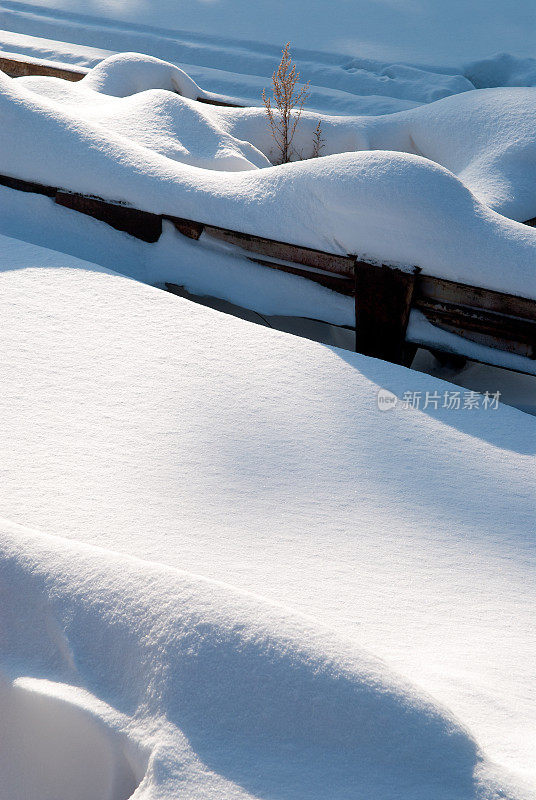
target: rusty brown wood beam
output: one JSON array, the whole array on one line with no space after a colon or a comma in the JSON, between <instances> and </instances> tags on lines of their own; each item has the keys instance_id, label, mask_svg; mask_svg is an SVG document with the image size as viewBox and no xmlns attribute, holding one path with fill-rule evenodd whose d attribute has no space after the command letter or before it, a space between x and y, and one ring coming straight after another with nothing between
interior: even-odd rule
<instances>
[{"instance_id":1,"label":"rusty brown wood beam","mask_svg":"<svg viewBox=\"0 0 536 800\"><path fill-rule=\"evenodd\" d=\"M474 342L533 359L536 359L536 301L517 296L423 275L419 275L416 281L413 304L414 308L422 311L431 323L443 329L461 336Z\"/></svg>"},{"instance_id":2,"label":"rusty brown wood beam","mask_svg":"<svg viewBox=\"0 0 536 800\"><path fill-rule=\"evenodd\" d=\"M74 82L81 80L87 74L88 70L79 66L59 64L35 58L2 53L0 51L0 69L11 77L20 77L40 75L50 77L55 77Z\"/></svg>"},{"instance_id":3,"label":"rusty brown wood beam","mask_svg":"<svg viewBox=\"0 0 536 800\"><path fill-rule=\"evenodd\" d=\"M413 299L416 276L420 270L416 267L403 269L396 267L359 261L355 261L356 351L377 358L399 364L410 364L416 350L406 342L406 332Z\"/></svg>"},{"instance_id":4,"label":"rusty brown wood beam","mask_svg":"<svg viewBox=\"0 0 536 800\"><path fill-rule=\"evenodd\" d=\"M76 65L66 65L30 57L4 53L0 52L0 70L4 72L11 77L39 76L54 77L74 82L81 80L89 72L86 68ZM215 98L199 96L195 99L201 103L225 107L244 107L238 104Z\"/></svg>"},{"instance_id":5,"label":"rusty brown wood beam","mask_svg":"<svg viewBox=\"0 0 536 800\"><path fill-rule=\"evenodd\" d=\"M92 217L106 223L116 229L127 233L137 238L150 243L158 241L162 232L162 216L136 209L123 204L113 204L102 199L59 190L55 194L55 203Z\"/></svg>"},{"instance_id":6,"label":"rusty brown wood beam","mask_svg":"<svg viewBox=\"0 0 536 800\"><path fill-rule=\"evenodd\" d=\"M353 255L344 256L228 229L170 215L160 215L134 208L125 203L80 194L9 176L0 176L0 184L12 189L45 195L64 207L92 217L146 242L156 242L161 235L163 219L172 222L181 234L197 241L203 234L237 248L237 252L267 268L284 271L318 283L340 293L356 297L356 347L361 352L398 363L408 363L411 347L405 340L410 308L418 309L436 326L475 342L532 359L536 359L536 300L472 286L425 275L416 267L409 269L360 261Z\"/></svg>"},{"instance_id":7,"label":"rusty brown wood beam","mask_svg":"<svg viewBox=\"0 0 536 800\"><path fill-rule=\"evenodd\" d=\"M339 255L306 247L265 238L210 225L204 225L204 231L206 235L245 250L285 261L290 261L353 279L355 257L346 255Z\"/></svg>"}]
</instances>

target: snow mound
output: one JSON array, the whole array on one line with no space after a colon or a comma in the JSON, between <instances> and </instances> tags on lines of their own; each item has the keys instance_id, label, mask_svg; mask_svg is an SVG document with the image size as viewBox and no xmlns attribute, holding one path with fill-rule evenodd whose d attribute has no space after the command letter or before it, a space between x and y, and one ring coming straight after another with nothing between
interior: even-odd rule
<instances>
[{"instance_id":1,"label":"snow mound","mask_svg":"<svg viewBox=\"0 0 536 800\"><path fill-rule=\"evenodd\" d=\"M18 79L18 83L26 88L45 96L70 116L99 127L168 158L201 168L231 171L237 171L270 166L268 159L251 143L237 139L227 132L225 122L220 121L209 106L190 101L188 92L173 93L175 72L182 72L170 64L146 57L126 54L110 58L94 69L81 82L74 84L62 80L31 77ZM196 86L191 96L196 97L203 93Z\"/></svg>"},{"instance_id":2,"label":"snow mound","mask_svg":"<svg viewBox=\"0 0 536 800\"><path fill-rule=\"evenodd\" d=\"M207 788L191 796L309 798L347 797L476 799L479 776L484 784L479 800L491 798L492 762L534 786L534 543L533 539L536 419L499 404L498 410L443 408L443 394L460 389L436 378L245 323L80 261L23 243L2 239L0 348L2 352L0 515L63 536L63 540L2 528L2 671L9 679L38 678L84 689L107 706L97 712L122 747L142 790L175 799L183 785ZM407 390L421 393L421 409L378 410L377 394L382 387L402 398ZM423 409L426 392L440 395L439 407ZM445 756L443 765L425 741L428 737ZM79 547L75 541L100 545L100 551ZM378 758L368 750L368 740L377 743Z\"/></svg>"},{"instance_id":3,"label":"snow mound","mask_svg":"<svg viewBox=\"0 0 536 800\"><path fill-rule=\"evenodd\" d=\"M109 57L95 67L81 80L85 88L116 97L123 97L152 88L158 88L174 91L183 96L192 99L203 96L203 92L197 84L182 70L176 66L151 56L134 53L121 53Z\"/></svg>"},{"instance_id":4,"label":"snow mound","mask_svg":"<svg viewBox=\"0 0 536 800\"><path fill-rule=\"evenodd\" d=\"M311 154L314 130L320 118L324 143L322 155L361 150L389 150L418 154L445 167L460 178L479 200L502 215L522 222L536 216L536 88L513 87L467 91L415 108L388 115L360 117L335 117L306 112L302 118L296 144L296 153L308 158ZM228 130L238 137L250 140L268 156L274 148L261 109L221 109L218 114L227 121Z\"/></svg>"},{"instance_id":5,"label":"snow mound","mask_svg":"<svg viewBox=\"0 0 536 800\"><path fill-rule=\"evenodd\" d=\"M20 798L27 800L41 800L45 797L59 800L128 800L139 783L118 739L93 709L101 709L102 704L89 695L47 680L23 677L10 681L0 673L0 796L1 800ZM10 612L3 606L2 614Z\"/></svg>"},{"instance_id":6,"label":"snow mound","mask_svg":"<svg viewBox=\"0 0 536 800\"><path fill-rule=\"evenodd\" d=\"M360 127L363 136L367 137L369 148L401 150L418 153L448 168L484 203L499 213L513 219L524 221L536 215L536 88L499 88L468 92L441 100L435 103L383 118L368 118Z\"/></svg>"},{"instance_id":7,"label":"snow mound","mask_svg":"<svg viewBox=\"0 0 536 800\"><path fill-rule=\"evenodd\" d=\"M476 88L487 88L503 86L536 86L536 59L532 57L520 58L507 53L501 53L489 58L470 63L464 67L465 74Z\"/></svg>"},{"instance_id":8,"label":"snow mound","mask_svg":"<svg viewBox=\"0 0 536 800\"><path fill-rule=\"evenodd\" d=\"M473 151L473 160L467 165L452 142L452 121L462 116L465 102L473 108L474 122L465 126L465 140L474 138L483 118L490 120L499 100L492 94L474 102L474 91L424 107L433 120L408 117L413 110L367 123L367 117L334 124L340 150L360 150L264 169L253 168L267 163L261 152L266 146L267 126L262 110L203 108L175 95L165 96L152 90L116 100L85 89L62 88L69 105L37 93L50 91L57 96L58 84L46 79L11 79L0 75L0 114L5 123L0 130L0 172L29 180L124 202L149 211L186 217L279 240L401 264L418 264L426 273L509 292L536 297L535 251L536 232L495 214L451 172L416 152L421 148L449 162L506 211L529 209L532 183L531 149L527 142L530 118L512 140L521 111L530 107L530 96L512 96L507 109L515 109L495 136L498 142L504 132L510 144L479 160L478 153L487 152L490 137L488 124ZM40 158L49 141L56 143L47 160ZM76 91L81 102L90 108L79 112L73 98ZM497 164L509 166L498 170L501 180L489 170ZM161 273L156 280L173 280L169 274ZM515 182L516 198L508 196ZM384 148L364 153L363 147Z\"/></svg>"},{"instance_id":9,"label":"snow mound","mask_svg":"<svg viewBox=\"0 0 536 800\"><path fill-rule=\"evenodd\" d=\"M322 800L326 797L417 798L432 794L440 800L473 798L499 784L469 735L448 713L393 676L384 664L347 646L323 628L259 597L181 571L169 569L2 523L0 546L0 585L4 618L2 662L27 676L2 689L2 730L8 734L7 758L15 779L2 782L5 800L21 774L31 800L49 789L58 800L96 797L123 800L136 788L135 771L143 767L140 757L134 771L119 743L127 728L130 751L150 751L148 769L135 797L173 797L172 790L198 797L278 796ZM122 712L108 712L108 731L103 725L101 704L84 692L85 709L64 699L71 683L90 689Z\"/></svg>"}]
</instances>

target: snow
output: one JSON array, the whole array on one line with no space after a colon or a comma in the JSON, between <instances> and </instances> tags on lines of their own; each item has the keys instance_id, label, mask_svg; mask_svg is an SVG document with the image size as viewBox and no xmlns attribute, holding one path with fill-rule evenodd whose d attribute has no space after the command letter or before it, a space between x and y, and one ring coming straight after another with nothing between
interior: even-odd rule
<instances>
[{"instance_id":1,"label":"snow","mask_svg":"<svg viewBox=\"0 0 536 800\"><path fill-rule=\"evenodd\" d=\"M504 85L534 85L535 64L531 20L535 14L532 1L524 0L481 11L481 1L461 4L441 3L437 0L422 0L417 4L358 0L350 4L344 0L333 1L319 26L317 14L302 14L299 0L285 3L284 31L270 35L267 18L278 20L272 1L270 16L262 15L258 3L241 8L240 26L231 10L230 0L209 3L191 2L187 8L196 10L198 21L189 26L186 4L182 2L179 14L163 2L101 3L98 8L85 2L81 14L76 12L77 1L67 9L49 1L38 4L3 2L0 11L0 45L5 50L91 67L112 53L133 51L147 54L175 63L207 89L248 105L260 105L261 91L279 62L281 46L289 39L302 79L313 84L309 106L325 113L378 114L401 110L471 88ZM359 26L360 44L346 48L349 32ZM370 18L379 15L381 19L381 40L376 41ZM300 32L289 26L289 13L299 8ZM343 35L329 43L329 26L339 29ZM407 17L408 31L401 20L394 21L393 13ZM255 31L252 39L246 36L247 19ZM384 37L396 37L389 45Z\"/></svg>"},{"instance_id":2,"label":"snow","mask_svg":"<svg viewBox=\"0 0 536 800\"><path fill-rule=\"evenodd\" d=\"M439 797L472 797L475 790L488 791L494 784L470 735L446 712L391 675L385 665L341 641L324 628L259 597L193 575L38 534L4 523L2 527L2 584L12 601L24 592L25 611L44 623L43 634L32 641L33 653L8 625L6 654L24 661L25 669L55 678L4 680L3 719L8 735L9 770L1 791L7 799L22 789L25 797L38 798L45 791L62 800L81 797L127 798L139 783L139 798L188 796L244 798L275 791L291 797L347 797L359 788L380 797L421 797L428 787ZM120 706L140 709L133 719L76 686L87 682ZM89 625L95 632L91 644L86 637ZM44 593L39 585L44 580L49 588Z\"/></svg>"},{"instance_id":3,"label":"snow","mask_svg":"<svg viewBox=\"0 0 536 800\"><path fill-rule=\"evenodd\" d=\"M148 211L174 215L337 253L353 253L370 260L420 266L427 274L536 298L535 250L536 231L497 214L492 207L521 217L533 211L533 107L530 103L536 89L502 89L466 93L389 117L352 119L324 118L329 156L275 167L268 166L269 134L262 110L210 107L166 90L170 83L189 80L171 65L136 54L109 58L76 85L51 78L1 78L0 108L6 123L0 132L0 172L21 178L130 204ZM317 120L318 115L307 115L297 147L303 150ZM176 265L173 272L162 269L154 281L179 282ZM48 140L56 144L46 161L39 157ZM420 154L421 150L459 172L459 176ZM140 86L145 90L123 98L124 91ZM451 121L464 120L453 130Z\"/></svg>"},{"instance_id":4,"label":"snow","mask_svg":"<svg viewBox=\"0 0 536 800\"><path fill-rule=\"evenodd\" d=\"M536 144L534 133L536 122L536 88L497 88L470 92L444 99L433 104L388 117L366 120L363 130L371 148L412 150L444 166L459 177L478 199L504 216L523 221L536 216L536 201L533 188L536 178Z\"/></svg>"},{"instance_id":5,"label":"snow","mask_svg":"<svg viewBox=\"0 0 536 800\"><path fill-rule=\"evenodd\" d=\"M503 88L461 93L415 109L379 117L334 117L307 112L302 120L295 145L295 156L309 157L312 151L313 132L318 120L322 120L323 155L366 149L409 152L423 156L450 169L485 204L504 215L522 222L536 216L536 204L533 188L536 177L535 108L536 88ZM263 109L223 109L183 103L168 92L175 91L189 99L208 95L184 73L172 65L147 56L123 54L105 59L78 84L47 78L20 78L16 83L52 100L63 110L124 135L171 158L184 137L193 138L199 150L203 151L202 135L209 135L222 150L233 150L232 133L240 140L237 146L248 149L253 164L262 168L270 164L247 143L254 145L273 160L277 158ZM241 169L233 158L219 167L219 162L206 156L197 161L182 154L177 160L208 168ZM130 95L130 103L110 103L110 97L126 98ZM152 89L166 89L166 94L147 93ZM249 168L247 160L242 168Z\"/></svg>"},{"instance_id":6,"label":"snow","mask_svg":"<svg viewBox=\"0 0 536 800\"><path fill-rule=\"evenodd\" d=\"M43 679L29 678L18 678L12 682L0 673L0 707L2 711L0 726L2 749L0 753L0 767L2 778L0 793L1 799L51 797L57 800L91 800L96 796L105 800L125 800L132 795L143 776L137 777L121 743L101 718L112 711L85 691Z\"/></svg>"},{"instance_id":7,"label":"snow","mask_svg":"<svg viewBox=\"0 0 536 800\"><path fill-rule=\"evenodd\" d=\"M321 118L326 157L274 167L270 163L276 156L262 109L213 107L190 99L205 92L173 65L139 53L110 56L78 83L40 77L12 79L1 75L0 107L7 123L0 132L0 173L122 202L150 211L184 217L336 253L352 253L368 260L420 266L426 274L536 298L535 248L536 231L494 212L524 219L536 214L534 203L534 88L499 88L467 92L403 112L377 117L338 117L305 112L296 142L297 154L310 155L314 128ZM243 254L204 236L196 243L182 237L168 222L158 243L148 245L54 204L52 199L1 188L3 210L0 232L91 260L150 284L176 283L194 294L216 297L265 315L306 317L348 327L354 324L353 300L294 277L247 262ZM413 313L409 333L411 340L430 345L441 340L448 349L501 366L532 372L530 361L472 344L436 329ZM56 143L46 160L40 156L49 141Z\"/></svg>"},{"instance_id":8,"label":"snow","mask_svg":"<svg viewBox=\"0 0 536 800\"><path fill-rule=\"evenodd\" d=\"M446 381L232 318L144 284L178 283L203 302L235 303L275 321L285 315L353 326L354 301L300 278L265 268L206 236L191 242L166 221L158 243L148 244L41 196L0 187L0 707L0 800L176 800L327 800L532 800L536 799L534 574L535 418L507 406L469 408L475 384L533 410L535 379L473 365ZM82 82L0 76L0 173L338 253L423 268L426 273L536 298L536 231L519 223L536 215L534 4L526 0L505 4L394 0L318 3L229 0L83 0L1 1L0 49L89 68ZM296 143L297 156L309 157L314 127L321 118L326 157L277 167L260 99L287 39L311 94ZM476 345L433 327L414 310L409 339L525 370L528 360ZM199 104L194 98L214 96L252 106L241 110ZM380 389L399 399L388 412L377 407ZM459 391L462 408L446 409L441 400ZM421 411L405 407L406 392L422 397ZM436 370L421 353L417 369Z\"/></svg>"},{"instance_id":9,"label":"snow","mask_svg":"<svg viewBox=\"0 0 536 800\"><path fill-rule=\"evenodd\" d=\"M315 318L320 314L322 319L337 325L354 325L354 304L351 299L301 278L262 267L230 252L226 246L206 241L196 243L179 234L171 223L164 223L162 236L156 244L148 244L85 216L56 205L47 197L24 193L0 187L0 200L3 210L0 220L0 231L16 238L53 248L122 272L150 284L161 284L165 281L179 283L195 294L217 297L268 315L292 315ZM4 255L18 263L18 258L9 247Z\"/></svg>"},{"instance_id":10,"label":"snow","mask_svg":"<svg viewBox=\"0 0 536 800\"><path fill-rule=\"evenodd\" d=\"M536 20L534 6L529 0L512 0L507 4L494 4L492 8L483 0L451 0L448 4L437 0L402 2L398 0L332 0L328 10L322 0L312 0L305 9L300 0L279 3L272 0L259 0L254 5L244 0L221 0L217 2L202 0L185 0L178 9L175 0L117 0L105 2L93 0L37 0L27 3L4 0L2 4L5 21L2 27L12 31L24 26L24 33L36 32L40 37L52 29L60 41L75 42L84 35L88 44L111 31L116 39L120 36L146 41L179 39L184 49L223 49L221 42L226 40L230 58L254 45L262 52L269 53L289 40L298 48L307 48L311 60L318 60L318 51L379 60L389 59L391 63L439 64L444 66L489 58L499 51L511 52L520 57L534 57L534 44L531 34ZM117 49L131 49L131 45L120 44ZM148 53L146 48L135 47Z\"/></svg>"},{"instance_id":11,"label":"snow","mask_svg":"<svg viewBox=\"0 0 536 800\"><path fill-rule=\"evenodd\" d=\"M534 597L534 451L536 419L502 405L496 410L377 410L377 389L441 392L455 388L435 378L233 319L65 255L3 237L0 281L2 374L0 466L2 530L0 568L2 622L0 735L7 736L8 781L0 790L2 800L22 785L29 800L49 790L60 800L85 796L84 768L98 768L100 797L122 800L139 784L135 797L324 798L449 798L534 797ZM15 712L24 727L17 732L5 723ZM40 768L49 758L64 766L59 772ZM36 723L50 735L38 739L32 731Z\"/></svg>"}]
</instances>

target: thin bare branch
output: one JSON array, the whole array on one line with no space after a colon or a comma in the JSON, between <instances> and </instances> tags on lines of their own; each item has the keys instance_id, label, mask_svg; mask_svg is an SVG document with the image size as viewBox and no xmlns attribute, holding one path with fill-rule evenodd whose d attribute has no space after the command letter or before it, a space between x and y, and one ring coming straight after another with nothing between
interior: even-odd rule
<instances>
[{"instance_id":1,"label":"thin bare branch","mask_svg":"<svg viewBox=\"0 0 536 800\"><path fill-rule=\"evenodd\" d=\"M278 68L272 75L273 91L273 98L268 98L263 88L262 97L272 135L279 151L280 163L288 163L294 151L292 146L298 123L302 114L304 104L309 96L309 82L297 91L300 75L292 61L290 53L290 44L288 41L282 51L282 57Z\"/></svg>"}]
</instances>

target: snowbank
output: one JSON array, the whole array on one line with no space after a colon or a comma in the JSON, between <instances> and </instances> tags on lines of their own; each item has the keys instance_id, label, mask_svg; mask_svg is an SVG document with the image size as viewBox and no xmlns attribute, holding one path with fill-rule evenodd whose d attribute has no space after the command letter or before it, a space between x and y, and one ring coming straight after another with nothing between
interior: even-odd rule
<instances>
[{"instance_id":1,"label":"snowbank","mask_svg":"<svg viewBox=\"0 0 536 800\"><path fill-rule=\"evenodd\" d=\"M322 124L323 156L350 151L373 150L398 151L420 155L447 168L482 202L502 215L523 222L536 216L536 196L534 190L536 179L536 87L523 88L499 88L465 92L405 111L382 116L352 117L336 117L307 112L301 122L295 146L295 156L311 157L314 130L319 120ZM234 135L252 142L269 156L274 156L273 145L262 109L220 109L217 113Z\"/></svg>"},{"instance_id":2,"label":"snowbank","mask_svg":"<svg viewBox=\"0 0 536 800\"><path fill-rule=\"evenodd\" d=\"M136 798L175 798L177 792L197 797L253 798L276 792L278 796L322 799L329 797L419 798L429 791L439 798L471 798L490 791L497 781L469 734L444 710L392 675L385 665L337 638L321 626L261 598L197 576L29 531L3 522L0 529L0 584L5 618L1 664L6 673L0 693L1 727L5 742L0 797L9 799L24 789L26 800L37 800L47 793L61 800L96 797L125 800L139 784Z\"/></svg>"},{"instance_id":3,"label":"snowbank","mask_svg":"<svg viewBox=\"0 0 536 800\"><path fill-rule=\"evenodd\" d=\"M534 191L536 180L536 88L498 88L468 92L441 100L435 103L388 117L366 119L358 127L371 149L391 149L417 153L442 165L458 176L479 200L504 216L521 221L536 217L536 195Z\"/></svg>"},{"instance_id":4,"label":"snowbank","mask_svg":"<svg viewBox=\"0 0 536 800\"><path fill-rule=\"evenodd\" d=\"M91 90L92 73L79 84L72 85L45 78L1 79L0 112L2 119L0 171L33 181L126 202L149 211L172 214L334 252L355 253L365 258L421 266L426 273L531 297L536 297L535 251L536 232L496 214L476 198L453 173L416 153L421 148L452 164L487 197L488 202L518 209L528 207L532 172L527 166L529 118L524 129L516 124L531 100L525 93L506 104L508 120L498 129L493 119L498 100L492 96L468 103L474 116L462 132L474 144L467 163L460 163L457 145L452 142L451 125L468 107L464 100L480 93L469 93L428 106L433 124L425 118L413 122L415 138L406 116L412 111L370 122L370 134L364 121L333 122L338 149L354 150L365 147L402 148L409 143L414 152L350 152L273 168L257 169L265 164L266 122L260 111L206 107L168 92L150 90L120 99ZM121 93L126 60L112 60L108 90ZM45 162L39 155L51 140L55 149ZM512 184L520 184L519 201L508 197ZM476 143L474 131L482 128L483 118L488 122ZM520 140L516 151L511 138L515 129ZM158 67L159 81L163 67L150 62L149 73ZM97 84L102 83L105 65L101 65ZM503 147L503 133L511 145ZM309 127L317 120L309 116Z\"/></svg>"},{"instance_id":5,"label":"snowbank","mask_svg":"<svg viewBox=\"0 0 536 800\"><path fill-rule=\"evenodd\" d=\"M533 614L534 419L506 407L451 410L444 408L378 410L377 391L444 393L459 389L437 379L229 318L58 253L2 239L5 271L0 274L2 377L0 446L2 451L0 515L64 538L53 538L4 525L0 539L3 699L26 697L27 719L49 719L56 707L66 710L57 737L72 736L74 760L86 741L94 742L105 781L141 782L137 797L197 796L311 798L366 796L379 800L435 798L530 797L534 781L532 672L535 652ZM51 738L48 751L57 757L62 739Z\"/></svg>"},{"instance_id":6,"label":"snowbank","mask_svg":"<svg viewBox=\"0 0 536 800\"><path fill-rule=\"evenodd\" d=\"M116 97L123 97L154 88L159 88L177 92L181 95L190 99L196 99L204 94L200 88L184 71L169 63L150 56L136 57L129 54L119 54L108 58L93 68L83 80L83 88Z\"/></svg>"},{"instance_id":7,"label":"snowbank","mask_svg":"<svg viewBox=\"0 0 536 800\"><path fill-rule=\"evenodd\" d=\"M486 88L504 86L536 86L536 58L532 57L522 58L506 53L501 53L489 58L467 64L464 68L464 73L476 88Z\"/></svg>"}]
</instances>

